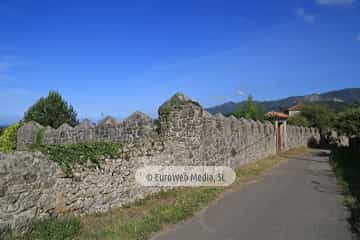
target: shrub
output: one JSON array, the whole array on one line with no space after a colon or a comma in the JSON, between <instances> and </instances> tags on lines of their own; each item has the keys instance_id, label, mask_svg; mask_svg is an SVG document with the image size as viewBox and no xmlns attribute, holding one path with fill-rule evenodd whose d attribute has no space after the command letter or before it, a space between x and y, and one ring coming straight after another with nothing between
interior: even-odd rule
<instances>
[{"instance_id":1,"label":"shrub","mask_svg":"<svg viewBox=\"0 0 360 240\"><path fill-rule=\"evenodd\" d=\"M44 126L50 126L54 128L57 128L64 123L67 123L72 126L75 126L78 122L76 118L77 114L71 105L66 102L59 93L54 91L50 91L47 97L42 97L33 105L28 109L24 116L24 121L26 122L31 121L35 121Z\"/></svg>"},{"instance_id":2,"label":"shrub","mask_svg":"<svg viewBox=\"0 0 360 240\"><path fill-rule=\"evenodd\" d=\"M321 129L331 128L332 127L335 116L334 112L330 111L327 107L324 106L319 104L315 104L311 103L312 104L307 104L305 105L303 111L302 109L301 115L306 118L309 123L309 127L315 127Z\"/></svg>"},{"instance_id":3,"label":"shrub","mask_svg":"<svg viewBox=\"0 0 360 240\"><path fill-rule=\"evenodd\" d=\"M297 115L289 117L288 122L288 123L292 125L308 127L309 126L309 122L306 117L305 117L301 114L297 114Z\"/></svg>"},{"instance_id":4,"label":"shrub","mask_svg":"<svg viewBox=\"0 0 360 240\"><path fill-rule=\"evenodd\" d=\"M360 107L356 107L346 110L346 111L339 114L338 115L336 120L334 126L340 133L345 134L349 136L358 135L360 134Z\"/></svg>"},{"instance_id":5,"label":"shrub","mask_svg":"<svg viewBox=\"0 0 360 240\"><path fill-rule=\"evenodd\" d=\"M16 139L17 139L16 135L18 128L22 125L19 123L15 123L17 124L12 125L7 128L3 130L3 134L0 137L0 152L8 152L12 151L16 149Z\"/></svg>"}]
</instances>

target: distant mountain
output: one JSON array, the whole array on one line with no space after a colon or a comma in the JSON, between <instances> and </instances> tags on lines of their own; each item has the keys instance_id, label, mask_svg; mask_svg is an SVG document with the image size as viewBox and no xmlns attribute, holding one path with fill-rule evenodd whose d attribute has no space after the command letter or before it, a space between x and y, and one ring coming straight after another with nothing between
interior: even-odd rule
<instances>
[{"instance_id":1,"label":"distant mountain","mask_svg":"<svg viewBox=\"0 0 360 240\"><path fill-rule=\"evenodd\" d=\"M265 111L283 111L294 105L301 103L316 102L325 105L331 109L335 111L340 111L356 103L360 103L360 88L349 88L345 89L327 92L319 94L313 94L302 96L293 96L286 98L278 100L266 101L258 101L257 103L261 104ZM205 109L210 113L214 114L219 112L224 114L228 114L236 111L237 105L240 103L230 102L226 103Z\"/></svg>"},{"instance_id":2,"label":"distant mountain","mask_svg":"<svg viewBox=\"0 0 360 240\"><path fill-rule=\"evenodd\" d=\"M226 114L231 113L235 111L237 107L237 103L231 101L220 105L205 109L209 112L213 114L221 112L220 113Z\"/></svg>"}]
</instances>

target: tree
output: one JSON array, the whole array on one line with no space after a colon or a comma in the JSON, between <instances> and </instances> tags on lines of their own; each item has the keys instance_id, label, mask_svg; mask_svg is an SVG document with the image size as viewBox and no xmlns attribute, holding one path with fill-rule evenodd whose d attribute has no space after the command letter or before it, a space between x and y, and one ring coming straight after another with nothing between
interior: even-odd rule
<instances>
[{"instance_id":1,"label":"tree","mask_svg":"<svg viewBox=\"0 0 360 240\"><path fill-rule=\"evenodd\" d=\"M54 91L50 91L47 97L42 97L33 105L28 109L24 116L24 121L26 122L31 121L35 121L44 126L50 126L54 128L57 128L64 123L66 123L74 127L78 122L76 118L77 114L71 105L66 102L58 92Z\"/></svg>"},{"instance_id":2,"label":"tree","mask_svg":"<svg viewBox=\"0 0 360 240\"><path fill-rule=\"evenodd\" d=\"M335 121L334 127L341 133L349 136L358 135L360 134L360 107L356 107L346 110L345 112L339 113Z\"/></svg>"},{"instance_id":3,"label":"tree","mask_svg":"<svg viewBox=\"0 0 360 240\"><path fill-rule=\"evenodd\" d=\"M260 121L264 120L265 117L265 113L261 105L253 101L253 97L250 95L249 94L247 101L239 104L237 110L234 114L235 116L239 118L242 117L247 119L260 120Z\"/></svg>"},{"instance_id":4,"label":"tree","mask_svg":"<svg viewBox=\"0 0 360 240\"><path fill-rule=\"evenodd\" d=\"M288 118L288 123L292 125L302 126L307 127L310 125L308 119L301 114L297 114L297 115L292 116Z\"/></svg>"},{"instance_id":5,"label":"tree","mask_svg":"<svg viewBox=\"0 0 360 240\"><path fill-rule=\"evenodd\" d=\"M306 118L309 123L308 127L315 127L321 129L331 128L333 124L333 121L335 117L335 114L327 108L325 106L317 104L306 104L305 106L304 104L304 109L302 110L301 115Z\"/></svg>"}]
</instances>

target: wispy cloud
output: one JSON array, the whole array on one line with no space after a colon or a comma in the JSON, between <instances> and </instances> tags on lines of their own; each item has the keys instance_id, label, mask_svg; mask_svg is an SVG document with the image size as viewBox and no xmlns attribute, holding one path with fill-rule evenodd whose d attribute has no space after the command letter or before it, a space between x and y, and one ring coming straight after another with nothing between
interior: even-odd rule
<instances>
[{"instance_id":1,"label":"wispy cloud","mask_svg":"<svg viewBox=\"0 0 360 240\"><path fill-rule=\"evenodd\" d=\"M356 2L356 0L316 0L316 3L320 5L348 5L352 4Z\"/></svg>"},{"instance_id":2,"label":"wispy cloud","mask_svg":"<svg viewBox=\"0 0 360 240\"><path fill-rule=\"evenodd\" d=\"M236 93L236 95L241 96L245 96L245 95L244 91L240 90L237 90Z\"/></svg>"},{"instance_id":3,"label":"wispy cloud","mask_svg":"<svg viewBox=\"0 0 360 240\"><path fill-rule=\"evenodd\" d=\"M296 13L297 17L302 18L305 22L309 23L313 23L315 20L315 16L313 15L307 14L303 8L298 8L296 11Z\"/></svg>"},{"instance_id":4,"label":"wispy cloud","mask_svg":"<svg viewBox=\"0 0 360 240\"><path fill-rule=\"evenodd\" d=\"M213 95L209 96L208 100L215 101L217 103L222 103L230 101L234 101L234 99L239 99L239 97L243 97L247 95L246 94L245 92L241 90L237 90L236 92L228 94L222 95Z\"/></svg>"},{"instance_id":5,"label":"wispy cloud","mask_svg":"<svg viewBox=\"0 0 360 240\"><path fill-rule=\"evenodd\" d=\"M360 33L356 36L356 40L359 41L360 41Z\"/></svg>"}]
</instances>

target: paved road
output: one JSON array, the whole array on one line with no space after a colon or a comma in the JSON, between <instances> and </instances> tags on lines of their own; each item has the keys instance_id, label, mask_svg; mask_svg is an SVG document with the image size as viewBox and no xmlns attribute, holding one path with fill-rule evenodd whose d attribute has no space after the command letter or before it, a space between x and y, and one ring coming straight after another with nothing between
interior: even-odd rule
<instances>
[{"instance_id":1,"label":"paved road","mask_svg":"<svg viewBox=\"0 0 360 240\"><path fill-rule=\"evenodd\" d=\"M246 185L238 190L227 194L218 202L212 205L204 212L184 223L178 225L168 231L156 235L153 239L160 240L235 240L239 239L250 240L262 240L266 239L283 240L310 239L319 240L346 240L352 238L346 219L349 215L342 203L342 196L328 162L327 152L319 150L314 150L302 156L294 158L267 173L262 180Z\"/></svg>"}]
</instances>

